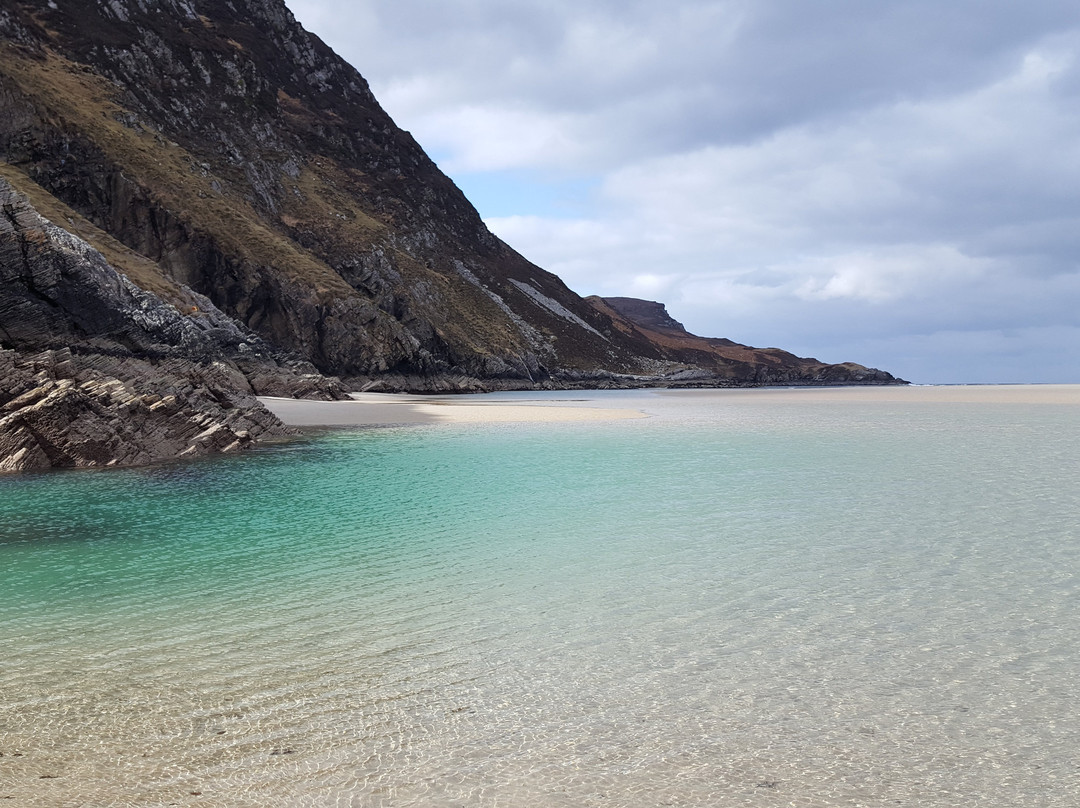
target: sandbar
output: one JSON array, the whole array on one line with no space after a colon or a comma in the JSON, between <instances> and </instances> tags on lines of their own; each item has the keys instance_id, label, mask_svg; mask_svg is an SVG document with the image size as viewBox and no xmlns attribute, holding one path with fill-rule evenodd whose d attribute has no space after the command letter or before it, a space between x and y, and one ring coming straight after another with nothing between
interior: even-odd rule
<instances>
[{"instance_id":1,"label":"sandbar","mask_svg":"<svg viewBox=\"0 0 1080 808\"><path fill-rule=\"evenodd\" d=\"M722 391L726 396L752 398L755 402L822 403L866 402L1016 404L1080 404L1080 384L973 385L883 385L820 387L773 387L730 389ZM667 389L656 392L664 396L700 395L699 391L688 391Z\"/></svg>"},{"instance_id":2,"label":"sandbar","mask_svg":"<svg viewBox=\"0 0 1080 808\"><path fill-rule=\"evenodd\" d=\"M452 397L436 397L401 394L371 393L354 393L349 401L316 401L274 397L259 397L260 401L287 425L301 427L334 426L371 426L409 424L461 423L559 422L600 421L648 417L638 409L593 406L591 402L555 403L540 400L509 403L501 402L481 403L472 398L458 402Z\"/></svg>"}]
</instances>

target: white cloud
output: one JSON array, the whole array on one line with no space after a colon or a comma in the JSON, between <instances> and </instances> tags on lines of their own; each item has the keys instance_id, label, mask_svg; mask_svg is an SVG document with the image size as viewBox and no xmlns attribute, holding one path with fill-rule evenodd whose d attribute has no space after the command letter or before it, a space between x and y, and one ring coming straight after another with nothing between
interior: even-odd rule
<instances>
[{"instance_id":1,"label":"white cloud","mask_svg":"<svg viewBox=\"0 0 1080 808\"><path fill-rule=\"evenodd\" d=\"M1025 366L1080 378L1075 363L1055 357L1055 351L1075 351L1080 281L1080 12L1073 3L1043 0L1022 4L924 0L806 4L800 0L676 0L662 5L641 0L522 0L511 5L493 0L447 0L435 5L414 0L300 0L291 4L305 23L337 23L323 34L365 73L386 109L453 173L524 169L601 177L578 219L543 218L530 211L528 185L521 186L521 214L488 219L491 230L582 293L629 294L665 300L675 317L702 333L882 366L926 380L948 350L968 357L949 370L969 377L1006 371L994 352L1008 352L1018 381Z\"/></svg>"},{"instance_id":2,"label":"white cloud","mask_svg":"<svg viewBox=\"0 0 1080 808\"><path fill-rule=\"evenodd\" d=\"M565 273L572 286L611 295L624 279L643 289L637 278L652 278L650 289L678 288L699 306L710 300L724 319L735 287L764 287L808 303L838 299L881 305L918 304L931 293L976 295L973 287L999 288L1003 304L1014 294L1004 280L1015 274L1076 271L1076 235L1080 227L1080 117L1055 99L1055 82L1067 75L1070 61L1036 51L1018 60L1013 73L969 93L917 103L909 101L849 113L829 123L796 125L751 144L717 146L641 161L610 173L601 187L602 207L591 222L492 220L490 226L525 253ZM1007 264L1011 247L1027 253L1019 263ZM1044 252L1033 258L1026 233Z\"/></svg>"},{"instance_id":3,"label":"white cloud","mask_svg":"<svg viewBox=\"0 0 1080 808\"><path fill-rule=\"evenodd\" d=\"M805 264L788 269L790 276L805 279L793 290L796 296L808 301L842 299L875 304L893 303L914 295L920 296L945 284L954 285L982 281L992 267L990 261L965 256L954 247L947 245L920 245L916 247L883 249L815 258L816 267Z\"/></svg>"},{"instance_id":4,"label":"white cloud","mask_svg":"<svg viewBox=\"0 0 1080 808\"><path fill-rule=\"evenodd\" d=\"M451 109L438 109L417 119L417 126L432 133L425 144L431 152L448 155L441 161L441 167L450 174L523 168L561 166L578 162L581 140L575 134L578 125L574 115L544 115L526 108L463 106Z\"/></svg>"}]
</instances>

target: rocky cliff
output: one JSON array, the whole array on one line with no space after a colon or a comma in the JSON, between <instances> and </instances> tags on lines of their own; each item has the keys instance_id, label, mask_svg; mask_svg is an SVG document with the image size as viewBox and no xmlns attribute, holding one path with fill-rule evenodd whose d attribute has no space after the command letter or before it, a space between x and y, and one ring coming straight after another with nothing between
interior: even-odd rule
<instances>
[{"instance_id":1,"label":"rocky cliff","mask_svg":"<svg viewBox=\"0 0 1080 808\"><path fill-rule=\"evenodd\" d=\"M362 383L378 376L410 387L469 386L467 379L540 381L567 371L636 371L642 364L628 347L603 338L606 321L550 274L529 263L491 235L457 188L380 108L359 74L297 25L282 3L270 0L163 2L64 0L47 6L17 3L0 17L7 43L0 57L0 154L35 183L159 267L161 273L190 287L272 343L295 351L323 371Z\"/></svg>"},{"instance_id":2,"label":"rocky cliff","mask_svg":"<svg viewBox=\"0 0 1080 808\"><path fill-rule=\"evenodd\" d=\"M345 395L339 384L318 374L311 365L275 349L216 309L209 300L181 286L174 287L173 295L186 301L178 308L132 282L83 239L47 221L0 177L0 364L0 471L31 470L62 466L128 465L244 448L258 439L290 432L254 398L256 393L331 398Z\"/></svg>"},{"instance_id":3,"label":"rocky cliff","mask_svg":"<svg viewBox=\"0 0 1080 808\"><path fill-rule=\"evenodd\" d=\"M634 322L608 303L587 302L493 236L458 189L381 109L361 75L295 22L281 0L51 0L47 3L10 0L0 10L0 164L6 213L0 284L0 348L11 350L9 378L45 373L35 355L58 350L59 382L87 383L89 372L166 391L173 382L211 391L213 400L268 392L336 396L344 389L458 390L655 384L696 369L717 383L821 382L826 366L833 382L887 381L887 373L871 379L855 366L828 366L787 356L778 364L769 352L732 357L686 344L676 350L662 332ZM8 380L8 405L28 391Z\"/></svg>"}]
</instances>

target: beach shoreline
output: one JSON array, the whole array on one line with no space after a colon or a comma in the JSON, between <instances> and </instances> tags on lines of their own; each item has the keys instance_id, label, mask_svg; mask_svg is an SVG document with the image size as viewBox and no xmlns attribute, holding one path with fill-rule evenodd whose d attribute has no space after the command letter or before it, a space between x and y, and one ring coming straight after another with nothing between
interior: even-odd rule
<instances>
[{"instance_id":1,"label":"beach shoreline","mask_svg":"<svg viewBox=\"0 0 1080 808\"><path fill-rule=\"evenodd\" d=\"M801 387L776 387L691 390L656 388L638 391L618 391L619 396L605 397L602 391L574 391L572 400L565 397L570 394L563 390L558 399L547 398L544 393L512 398L503 393L456 396L431 396L395 393L352 393L350 401L323 401L259 396L259 400L287 425L295 427L369 427L418 424L596 422L650 417L642 407L646 402L628 392L639 392L642 396L685 397L720 392L736 401L752 397L763 403L831 404L849 402L1031 404L1080 404L1080 385L1055 384L1051 385L969 385Z\"/></svg>"},{"instance_id":2,"label":"beach shoreline","mask_svg":"<svg viewBox=\"0 0 1080 808\"><path fill-rule=\"evenodd\" d=\"M473 399L459 401L453 399L393 393L353 393L350 401L320 401L274 397L259 397L260 401L287 425L295 427L328 427L387 426L413 424L464 423L538 423L602 421L649 417L637 408L596 407L592 402L552 402L537 400L509 403L502 401L480 402Z\"/></svg>"}]
</instances>

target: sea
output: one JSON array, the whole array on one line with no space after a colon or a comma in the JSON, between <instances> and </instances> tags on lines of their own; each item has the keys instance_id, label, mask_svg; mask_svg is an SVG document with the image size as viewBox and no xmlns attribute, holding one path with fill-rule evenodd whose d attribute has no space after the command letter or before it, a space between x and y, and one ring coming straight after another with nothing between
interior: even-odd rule
<instances>
[{"instance_id":1,"label":"sea","mask_svg":"<svg viewBox=\"0 0 1080 808\"><path fill-rule=\"evenodd\" d=\"M1080 805L1080 386L573 392L487 396L479 400L640 409L646 418L572 423L476 423L326 430L238 455L129 470L75 471L0 477L0 806L274 806L755 806L1062 806Z\"/></svg>"}]
</instances>

